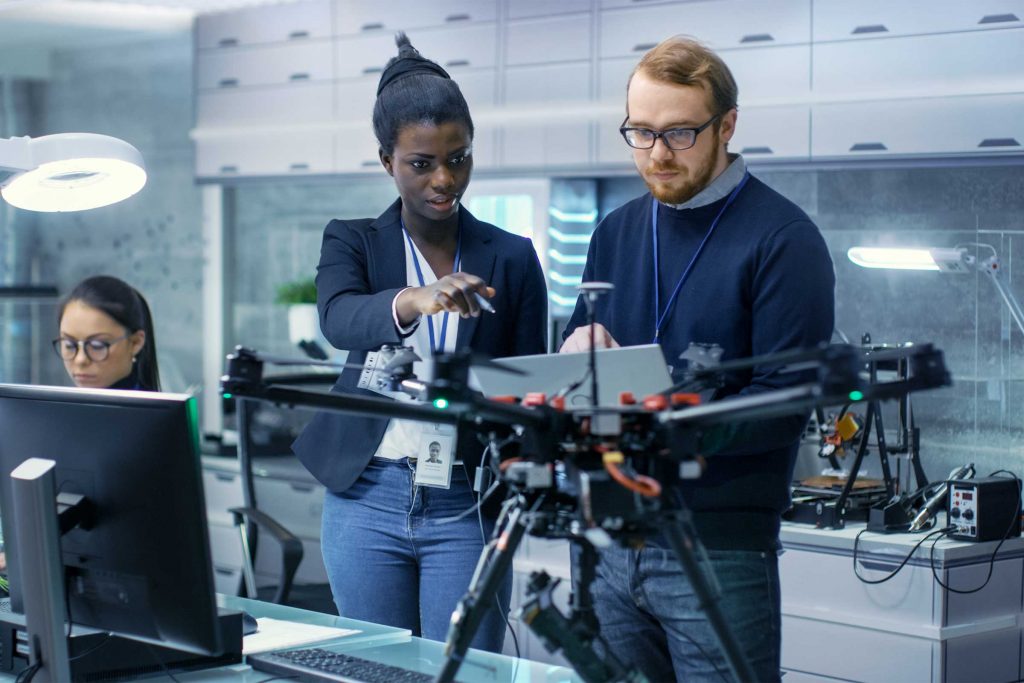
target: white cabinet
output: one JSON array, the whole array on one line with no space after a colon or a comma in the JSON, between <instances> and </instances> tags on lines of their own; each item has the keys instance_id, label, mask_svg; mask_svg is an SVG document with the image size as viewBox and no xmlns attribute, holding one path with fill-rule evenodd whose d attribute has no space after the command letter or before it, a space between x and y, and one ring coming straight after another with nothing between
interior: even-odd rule
<instances>
[{"instance_id":1,"label":"white cabinet","mask_svg":"<svg viewBox=\"0 0 1024 683\"><path fill-rule=\"evenodd\" d=\"M592 34L589 17L582 20L577 16L559 17L509 22L506 27L506 64L512 66L590 59Z\"/></svg>"},{"instance_id":2,"label":"white cabinet","mask_svg":"<svg viewBox=\"0 0 1024 683\"><path fill-rule=\"evenodd\" d=\"M361 124L355 123L347 124L335 137L336 152L335 157L336 171L340 173L366 172L375 171L383 172L378 153L379 146L368 121Z\"/></svg>"},{"instance_id":3,"label":"white cabinet","mask_svg":"<svg viewBox=\"0 0 1024 683\"><path fill-rule=\"evenodd\" d=\"M196 158L196 175L202 178L248 176L280 176L331 173L335 167L332 134L318 131L290 131L255 135L235 134L216 137L202 138L197 141Z\"/></svg>"},{"instance_id":4,"label":"white cabinet","mask_svg":"<svg viewBox=\"0 0 1024 683\"><path fill-rule=\"evenodd\" d=\"M234 90L200 91L197 96L197 123L203 127L249 126L258 125L287 125L302 122L329 123L334 116L333 83L303 83L287 86L250 88Z\"/></svg>"},{"instance_id":5,"label":"white cabinet","mask_svg":"<svg viewBox=\"0 0 1024 683\"><path fill-rule=\"evenodd\" d=\"M426 29L410 35L413 44L422 54L449 69L459 67L494 67L496 63L497 41L497 24L489 23L454 27ZM335 77L340 78L349 78L381 73L388 61L397 54L393 36L374 33L350 37L342 37L337 40L335 54Z\"/></svg>"},{"instance_id":6,"label":"white cabinet","mask_svg":"<svg viewBox=\"0 0 1024 683\"><path fill-rule=\"evenodd\" d=\"M331 34L331 0L305 0L297 2L248 8L230 12L200 15L196 22L196 45L199 50L288 41L299 41L311 38L329 38Z\"/></svg>"},{"instance_id":7,"label":"white cabinet","mask_svg":"<svg viewBox=\"0 0 1024 683\"><path fill-rule=\"evenodd\" d=\"M335 0L334 27L337 34L350 34L384 32L392 40L394 31L445 25L453 26L474 22L494 22L497 17L497 0L431 0L427 2L420 0L390 0L386 3L375 0ZM410 34L414 46L418 46L415 35Z\"/></svg>"},{"instance_id":8,"label":"white cabinet","mask_svg":"<svg viewBox=\"0 0 1024 683\"><path fill-rule=\"evenodd\" d=\"M196 62L196 83L199 90L314 81L330 81L333 77L333 50L330 41L306 42L293 44L289 43L245 49L199 52Z\"/></svg>"},{"instance_id":9,"label":"white cabinet","mask_svg":"<svg viewBox=\"0 0 1024 683\"><path fill-rule=\"evenodd\" d=\"M983 30L1024 26L1024 0L900 0L896 2L889 0L814 0L813 27L813 40L817 42L940 33Z\"/></svg>"},{"instance_id":10,"label":"white cabinet","mask_svg":"<svg viewBox=\"0 0 1024 683\"><path fill-rule=\"evenodd\" d=\"M592 5L591 0L559 0L555 2L548 0L506 0L508 19L517 19L529 17L590 12ZM590 19L577 17L576 21L587 21Z\"/></svg>"},{"instance_id":11,"label":"white cabinet","mask_svg":"<svg viewBox=\"0 0 1024 683\"><path fill-rule=\"evenodd\" d=\"M801 44L810 42L810 0L775 0L771 3L754 0L719 0L712 2L684 2L667 5L638 6L626 9L612 9L601 11L600 54L602 58L628 56L639 57L662 40L672 35L682 33L695 36L714 49L761 47L768 45Z\"/></svg>"},{"instance_id":12,"label":"white cabinet","mask_svg":"<svg viewBox=\"0 0 1024 683\"><path fill-rule=\"evenodd\" d=\"M502 125L503 135L501 166L517 168L573 166L590 163L590 136L591 126L587 111L590 89L590 62L580 63L508 68L505 72L505 108L507 121ZM551 112L539 117L538 112Z\"/></svg>"},{"instance_id":13,"label":"white cabinet","mask_svg":"<svg viewBox=\"0 0 1024 683\"><path fill-rule=\"evenodd\" d=\"M810 109L807 105L791 106L742 107L738 110L736 131L728 147L729 151L742 154L748 162L783 160L807 160L810 156L810 134L811 130Z\"/></svg>"},{"instance_id":14,"label":"white cabinet","mask_svg":"<svg viewBox=\"0 0 1024 683\"><path fill-rule=\"evenodd\" d=\"M1019 154L1024 150L1024 94L898 100L814 105L811 154L816 158L860 156L917 155L951 155L1012 153Z\"/></svg>"},{"instance_id":15,"label":"white cabinet","mask_svg":"<svg viewBox=\"0 0 1024 683\"><path fill-rule=\"evenodd\" d=\"M904 97L983 92L1019 92L1024 90L1024 28L998 31L918 36L904 38L832 43L814 46L813 90L817 99L865 99L881 97Z\"/></svg>"}]
</instances>

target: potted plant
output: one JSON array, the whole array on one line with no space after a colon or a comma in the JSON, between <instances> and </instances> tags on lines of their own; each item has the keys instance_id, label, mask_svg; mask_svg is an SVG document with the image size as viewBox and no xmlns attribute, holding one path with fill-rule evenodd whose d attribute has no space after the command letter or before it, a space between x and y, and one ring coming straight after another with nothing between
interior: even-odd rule
<instances>
[{"instance_id":1,"label":"potted plant","mask_svg":"<svg viewBox=\"0 0 1024 683\"><path fill-rule=\"evenodd\" d=\"M288 313L290 343L294 345L304 341L315 341L324 346L325 351L330 349L320 331L316 301L316 286L313 278L304 278L280 284L276 289L275 303L289 306Z\"/></svg>"}]
</instances>

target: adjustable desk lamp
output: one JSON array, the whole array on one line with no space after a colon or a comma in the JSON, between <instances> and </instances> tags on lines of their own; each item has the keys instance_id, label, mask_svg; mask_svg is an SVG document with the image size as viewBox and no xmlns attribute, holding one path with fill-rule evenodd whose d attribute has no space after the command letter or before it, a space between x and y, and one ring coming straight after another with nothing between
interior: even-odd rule
<instances>
[{"instance_id":1,"label":"adjustable desk lamp","mask_svg":"<svg viewBox=\"0 0 1024 683\"><path fill-rule=\"evenodd\" d=\"M966 247L944 248L890 248L854 247L848 250L848 256L852 262L862 267L911 270L927 270L958 274L968 274L974 272L981 272L986 275L998 292L1009 309L1010 313L1019 329L1024 333L1024 314L1016 298L1003 278L1001 264L995 249L990 244L969 244L991 251L991 256L983 260L971 253Z\"/></svg>"},{"instance_id":2,"label":"adjustable desk lamp","mask_svg":"<svg viewBox=\"0 0 1024 683\"><path fill-rule=\"evenodd\" d=\"M119 202L135 194L145 185L147 177L142 156L136 148L120 139L103 135L83 133L64 133L40 137L0 138L0 196L14 206L28 210L46 212L63 212L87 210Z\"/></svg>"}]
</instances>

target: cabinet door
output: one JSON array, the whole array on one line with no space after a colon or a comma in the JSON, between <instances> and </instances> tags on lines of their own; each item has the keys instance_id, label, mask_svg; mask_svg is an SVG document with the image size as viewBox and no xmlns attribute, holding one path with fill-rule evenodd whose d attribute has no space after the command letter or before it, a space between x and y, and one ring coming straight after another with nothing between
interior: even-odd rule
<instances>
[{"instance_id":1,"label":"cabinet door","mask_svg":"<svg viewBox=\"0 0 1024 683\"><path fill-rule=\"evenodd\" d=\"M590 160L590 120L586 113L590 87L590 63L584 63L508 68L505 73L505 110L507 122L503 124L502 167L548 167L587 164ZM555 113L569 111L568 116L536 115L539 110Z\"/></svg>"},{"instance_id":2,"label":"cabinet door","mask_svg":"<svg viewBox=\"0 0 1024 683\"><path fill-rule=\"evenodd\" d=\"M199 127L212 127L236 125L246 125L293 124L297 122L309 122L324 123L333 120L333 85L329 83L298 83L293 85L205 91L200 91L197 96L197 123Z\"/></svg>"},{"instance_id":3,"label":"cabinet door","mask_svg":"<svg viewBox=\"0 0 1024 683\"><path fill-rule=\"evenodd\" d=\"M810 155L810 108L804 104L795 106L741 107L738 113L736 132L729 144L729 151L742 154L748 162L785 160L808 160Z\"/></svg>"},{"instance_id":4,"label":"cabinet door","mask_svg":"<svg viewBox=\"0 0 1024 683\"><path fill-rule=\"evenodd\" d=\"M589 59L592 39L591 22L588 15L582 19L578 16L563 17L509 22L506 26L506 65L518 65L548 63Z\"/></svg>"},{"instance_id":5,"label":"cabinet door","mask_svg":"<svg viewBox=\"0 0 1024 683\"><path fill-rule=\"evenodd\" d=\"M307 0L303 2L285 3L212 14L201 14L196 21L196 45L200 50L212 48L229 47L314 38L329 38L331 34L331 11L330 0Z\"/></svg>"},{"instance_id":6,"label":"cabinet door","mask_svg":"<svg viewBox=\"0 0 1024 683\"><path fill-rule=\"evenodd\" d=\"M859 40L867 38L994 29L1008 27L1020 27L1024 18L1024 0L972 0L968 3L961 0L880 0L814 0L813 41Z\"/></svg>"},{"instance_id":7,"label":"cabinet door","mask_svg":"<svg viewBox=\"0 0 1024 683\"><path fill-rule=\"evenodd\" d=\"M384 32L393 40L394 31L445 25L453 26L474 22L492 22L497 20L497 0L431 0L427 2L420 0L390 0L386 3L375 0L335 0L335 32L341 35ZM413 37L413 46L419 46Z\"/></svg>"},{"instance_id":8,"label":"cabinet door","mask_svg":"<svg viewBox=\"0 0 1024 683\"><path fill-rule=\"evenodd\" d=\"M1024 28L998 31L918 36L894 39L829 43L813 47L813 90L818 99L859 99L940 95L979 92L1012 92L1021 90L1021 77L1024 60Z\"/></svg>"},{"instance_id":9,"label":"cabinet door","mask_svg":"<svg viewBox=\"0 0 1024 683\"><path fill-rule=\"evenodd\" d=\"M410 34L413 43L422 54L448 69L459 68L494 67L496 63L497 37L496 24L490 23L435 29L427 29ZM375 33L338 39L336 45L335 77L340 78L349 78L381 73L388 60L396 54L393 36Z\"/></svg>"},{"instance_id":10,"label":"cabinet door","mask_svg":"<svg viewBox=\"0 0 1024 683\"><path fill-rule=\"evenodd\" d=\"M813 158L900 155L1020 154L1024 149L1024 94L1017 94L845 103L813 105L812 154Z\"/></svg>"},{"instance_id":11,"label":"cabinet door","mask_svg":"<svg viewBox=\"0 0 1024 683\"><path fill-rule=\"evenodd\" d=\"M378 150L379 146L368 121L357 121L345 125L335 138L336 151L335 155L337 173L354 173L384 172L379 159Z\"/></svg>"},{"instance_id":12,"label":"cabinet door","mask_svg":"<svg viewBox=\"0 0 1024 683\"><path fill-rule=\"evenodd\" d=\"M330 81L333 77L333 51L330 41L291 43L239 50L223 50L198 53L196 60L196 83L199 90L314 81Z\"/></svg>"},{"instance_id":13,"label":"cabinet door","mask_svg":"<svg viewBox=\"0 0 1024 683\"><path fill-rule=\"evenodd\" d=\"M334 170L333 137L330 132L308 132L262 133L257 137L252 134L204 138L196 142L196 174L202 178L228 178L242 176L280 176L330 173Z\"/></svg>"},{"instance_id":14,"label":"cabinet door","mask_svg":"<svg viewBox=\"0 0 1024 683\"><path fill-rule=\"evenodd\" d=\"M539 16L548 16L552 15L591 12L592 0L560 0L556 3L549 0L507 0L507 18L515 19Z\"/></svg>"},{"instance_id":15,"label":"cabinet door","mask_svg":"<svg viewBox=\"0 0 1024 683\"><path fill-rule=\"evenodd\" d=\"M798 44L810 42L810 0L777 0L769 3L752 0L720 0L716 2L695 2L648 6L617 10L613 9L601 11L601 58L634 55L638 57L668 36L681 33L694 36L714 49L761 47L768 45Z\"/></svg>"}]
</instances>

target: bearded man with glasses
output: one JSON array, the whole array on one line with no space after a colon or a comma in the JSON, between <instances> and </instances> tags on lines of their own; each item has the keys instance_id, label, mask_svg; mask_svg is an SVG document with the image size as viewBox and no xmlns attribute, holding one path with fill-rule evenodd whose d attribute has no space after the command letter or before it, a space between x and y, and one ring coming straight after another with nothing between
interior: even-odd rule
<instances>
[{"instance_id":1,"label":"bearded man with glasses","mask_svg":"<svg viewBox=\"0 0 1024 683\"><path fill-rule=\"evenodd\" d=\"M738 122L736 82L721 58L695 40L673 36L645 54L627 84L626 117L620 129L649 192L612 212L599 224L590 243L583 281L610 281L616 288L597 302L595 330L586 325L586 309L581 300L567 325L562 352L588 350L592 335L598 347L659 343L678 380L687 363L679 357L692 344L720 346L723 361L815 346L830 339L834 315L834 274L829 252L816 226L801 209L750 174L742 157L727 151ZM780 680L780 607L777 553L781 513L789 506L790 481L806 414L726 426L703 435L699 451L707 463L700 478L667 483L692 511L694 525L707 550L707 561L720 587L719 606L760 681ZM720 681L729 669L687 577L663 537L653 537L644 548L602 548L593 593L603 641L619 659L644 672L650 680ZM745 372L730 374L719 388L704 393L705 401L753 395L807 381L805 372L782 373L780 366L763 364Z\"/></svg>"}]
</instances>

